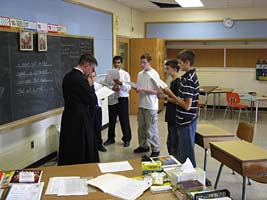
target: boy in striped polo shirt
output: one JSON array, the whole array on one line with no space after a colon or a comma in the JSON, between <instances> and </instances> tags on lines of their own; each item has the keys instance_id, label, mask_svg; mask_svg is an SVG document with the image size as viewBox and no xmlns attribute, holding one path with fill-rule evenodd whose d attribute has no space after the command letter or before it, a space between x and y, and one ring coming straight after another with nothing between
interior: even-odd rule
<instances>
[{"instance_id":1,"label":"boy in striped polo shirt","mask_svg":"<svg viewBox=\"0 0 267 200\"><path fill-rule=\"evenodd\" d=\"M181 77L181 85L177 96L174 95L169 88L163 89L164 93L175 99L177 105L176 110L176 118L178 142L177 145L177 158L181 163L185 162L187 157L190 159L194 167L196 167L195 155L194 150L195 134L197 125L198 111L199 87L199 83L198 78L196 74L196 70L193 67L195 55L191 50L183 50L178 53L177 57L179 65L181 70L186 73Z\"/></svg>"}]
</instances>

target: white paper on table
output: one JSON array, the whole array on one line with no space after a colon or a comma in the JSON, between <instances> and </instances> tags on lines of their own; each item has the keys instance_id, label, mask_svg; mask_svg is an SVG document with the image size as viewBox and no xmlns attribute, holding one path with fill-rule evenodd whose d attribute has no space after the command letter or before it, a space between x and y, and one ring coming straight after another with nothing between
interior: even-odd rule
<instances>
[{"instance_id":1,"label":"white paper on table","mask_svg":"<svg viewBox=\"0 0 267 200\"><path fill-rule=\"evenodd\" d=\"M137 88L137 84L133 82L130 82L124 81L122 82L129 85L133 88Z\"/></svg>"},{"instance_id":2,"label":"white paper on table","mask_svg":"<svg viewBox=\"0 0 267 200\"><path fill-rule=\"evenodd\" d=\"M42 181L41 183L31 184L13 184L8 193L6 200L16 200L20 199L27 200L40 200L44 184Z\"/></svg>"},{"instance_id":3,"label":"white paper on table","mask_svg":"<svg viewBox=\"0 0 267 200\"><path fill-rule=\"evenodd\" d=\"M59 187L57 195L60 196L65 196L82 195L88 195L87 180L88 179L75 178L71 178L73 179L65 179L62 185Z\"/></svg>"},{"instance_id":4,"label":"white paper on table","mask_svg":"<svg viewBox=\"0 0 267 200\"><path fill-rule=\"evenodd\" d=\"M129 162L127 161L121 161L123 162L118 162L102 163L98 164L99 167L101 172L103 173L112 172L124 171L133 170L133 169Z\"/></svg>"},{"instance_id":5,"label":"white paper on table","mask_svg":"<svg viewBox=\"0 0 267 200\"><path fill-rule=\"evenodd\" d=\"M119 80L120 79L119 70L117 69L111 69L107 71L107 78L110 80L118 79Z\"/></svg>"},{"instance_id":6,"label":"white paper on table","mask_svg":"<svg viewBox=\"0 0 267 200\"><path fill-rule=\"evenodd\" d=\"M199 198L199 200L231 200L231 198L227 197L219 197L219 198L205 199Z\"/></svg>"},{"instance_id":7,"label":"white paper on table","mask_svg":"<svg viewBox=\"0 0 267 200\"><path fill-rule=\"evenodd\" d=\"M103 87L99 89L95 92L98 99L102 99L111 95L115 92L114 91L110 89L105 86L103 86Z\"/></svg>"},{"instance_id":8,"label":"white paper on table","mask_svg":"<svg viewBox=\"0 0 267 200\"><path fill-rule=\"evenodd\" d=\"M87 183L96 187L100 189L104 192L114 196L117 197L128 200L131 200L135 199L140 196L143 192L151 186L151 185L144 181L136 180L128 178L124 176L113 174L105 174L97 177L88 181L87 182Z\"/></svg>"},{"instance_id":9,"label":"white paper on table","mask_svg":"<svg viewBox=\"0 0 267 200\"><path fill-rule=\"evenodd\" d=\"M49 179L49 181L45 194L47 195L51 195L58 194L59 189L64 183L67 179L80 179L80 177L78 176L73 176L69 177L53 177Z\"/></svg>"},{"instance_id":10,"label":"white paper on table","mask_svg":"<svg viewBox=\"0 0 267 200\"><path fill-rule=\"evenodd\" d=\"M195 170L195 168L194 168L192 163L191 162L189 158L187 158L185 162L181 165L181 169L182 171L188 173L196 171Z\"/></svg>"}]
</instances>

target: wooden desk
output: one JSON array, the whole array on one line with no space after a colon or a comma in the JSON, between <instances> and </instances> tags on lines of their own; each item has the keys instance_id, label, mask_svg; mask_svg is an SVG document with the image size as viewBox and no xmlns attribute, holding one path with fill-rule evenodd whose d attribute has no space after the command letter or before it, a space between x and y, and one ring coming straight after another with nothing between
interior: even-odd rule
<instances>
[{"instance_id":1,"label":"wooden desk","mask_svg":"<svg viewBox=\"0 0 267 200\"><path fill-rule=\"evenodd\" d=\"M235 134L232 133L213 125L209 124L198 124L196 133L195 138L195 143L202 147L205 151L204 158L204 171L206 171L206 166L208 149L210 148L210 142L219 141L229 140L233 140Z\"/></svg>"},{"instance_id":2,"label":"wooden desk","mask_svg":"<svg viewBox=\"0 0 267 200\"><path fill-rule=\"evenodd\" d=\"M255 175L266 174L267 172L267 155L265 150L253 144L243 141L238 140L234 141L211 142L210 146L211 150L211 156L222 163L219 169L215 184L215 190L218 184L223 165L227 166L238 173L243 177L242 200L246 200L246 180L247 176L251 176Z\"/></svg>"},{"instance_id":3,"label":"wooden desk","mask_svg":"<svg viewBox=\"0 0 267 200\"><path fill-rule=\"evenodd\" d=\"M212 91L218 87L219 86L200 86L199 93L200 95L204 95L205 97L205 108L204 106L205 115L204 113L205 119L207 119L207 115L206 114L207 110L207 106L208 96L211 92Z\"/></svg>"},{"instance_id":4,"label":"wooden desk","mask_svg":"<svg viewBox=\"0 0 267 200\"><path fill-rule=\"evenodd\" d=\"M63 176L72 176L91 177L95 177L102 174L101 173L96 162L91 164L72 165L66 166L57 166L41 168L37 168L43 170L42 180L41 181L45 182L41 199L44 200L55 200L62 199L71 200L75 199L80 200L94 200L119 199L107 194L96 188L96 192L90 193L84 196L75 196L59 197L55 195L46 195L44 194L46 190L48 182L50 177ZM137 199L150 200L157 200L168 199L172 200L177 199L173 193L152 194L149 189L141 196ZM139 176L142 174L141 169L141 163L140 159L135 159L129 161L132 166L134 170L119 172L113 174L118 174L123 175L128 177Z\"/></svg>"}]
</instances>

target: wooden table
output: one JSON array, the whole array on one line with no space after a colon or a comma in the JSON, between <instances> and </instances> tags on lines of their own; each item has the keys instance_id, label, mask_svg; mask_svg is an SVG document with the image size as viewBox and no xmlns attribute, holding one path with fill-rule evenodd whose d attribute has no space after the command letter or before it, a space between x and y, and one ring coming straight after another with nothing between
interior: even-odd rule
<instances>
[{"instance_id":1,"label":"wooden table","mask_svg":"<svg viewBox=\"0 0 267 200\"><path fill-rule=\"evenodd\" d=\"M220 95L223 94L230 92L234 92L232 91L235 89L229 88L218 87L211 91L211 94L213 94L213 109L212 118L214 118L214 114L216 106L216 103L217 95L218 93L218 103L217 105L220 106Z\"/></svg>"},{"instance_id":2,"label":"wooden table","mask_svg":"<svg viewBox=\"0 0 267 200\"><path fill-rule=\"evenodd\" d=\"M206 166L208 149L210 148L210 142L219 141L229 140L233 140L235 134L232 133L213 125L209 124L198 124L196 133L195 138L195 143L199 145L200 147L204 148L205 152L204 157L204 171L206 171Z\"/></svg>"},{"instance_id":3,"label":"wooden table","mask_svg":"<svg viewBox=\"0 0 267 200\"><path fill-rule=\"evenodd\" d=\"M107 194L96 188L96 192L90 193L84 196L73 196L59 197L55 195L46 195L44 194L46 190L48 182L50 177L67 176L72 176L91 177L95 177L102 174L101 173L96 162L91 164L72 165L66 166L56 166L41 168L37 168L43 170L42 181L45 183L41 199L44 200L55 200L62 199L71 200L75 199L80 200L94 200L119 199ZM153 194L147 189L142 196L137 199L150 200L155 200L168 199L172 200L177 199L172 192L168 193ZM141 159L135 159L128 162L133 166L134 170L119 172L113 174L118 174L130 177L138 176L142 175L141 166Z\"/></svg>"},{"instance_id":4,"label":"wooden table","mask_svg":"<svg viewBox=\"0 0 267 200\"><path fill-rule=\"evenodd\" d=\"M246 180L247 176L251 176L263 174L267 174L267 155L265 150L251 143L246 142L244 141L237 140L233 141L211 142L210 146L211 150L211 156L217 160L221 162L221 164L217 176L215 184L215 190L218 184L223 165L227 166L238 173L243 177L242 200L246 200Z\"/></svg>"},{"instance_id":5,"label":"wooden table","mask_svg":"<svg viewBox=\"0 0 267 200\"><path fill-rule=\"evenodd\" d=\"M245 95L240 95L240 99L243 100L251 101L250 102L251 112L252 114L252 109L254 106L255 105L256 112L255 113L255 123L257 123L258 119L258 115L259 101L267 101L267 96L265 95L259 95L259 94L255 96L250 94L243 94ZM250 116L250 120L251 122L251 118Z\"/></svg>"},{"instance_id":6,"label":"wooden table","mask_svg":"<svg viewBox=\"0 0 267 200\"><path fill-rule=\"evenodd\" d=\"M204 95L205 97L205 101L204 105L205 103L204 111L205 115L204 113L205 119L207 119L207 115L206 114L207 110L208 96L211 92L212 91L218 87L219 86L200 86L199 93L200 95Z\"/></svg>"}]
</instances>

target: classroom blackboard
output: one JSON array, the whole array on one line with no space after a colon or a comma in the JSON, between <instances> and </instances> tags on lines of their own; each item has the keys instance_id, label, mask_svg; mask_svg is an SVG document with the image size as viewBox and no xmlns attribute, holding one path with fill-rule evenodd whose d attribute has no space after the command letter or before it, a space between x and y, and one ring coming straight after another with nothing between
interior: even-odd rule
<instances>
[{"instance_id":1,"label":"classroom blackboard","mask_svg":"<svg viewBox=\"0 0 267 200\"><path fill-rule=\"evenodd\" d=\"M64 103L62 92L62 80L65 74L71 70L75 66L76 66L81 55L85 53L89 53L93 54L93 39L88 37L80 37L48 35L48 50L45 52L37 52L37 35L34 34L33 39L34 51L19 51L19 33L15 32L8 32L0 31L0 113L0 125L51 110L57 108L62 107Z\"/></svg>"}]
</instances>

